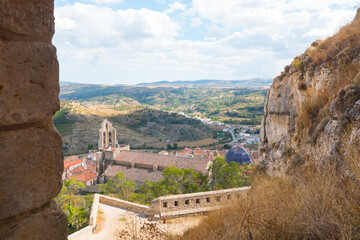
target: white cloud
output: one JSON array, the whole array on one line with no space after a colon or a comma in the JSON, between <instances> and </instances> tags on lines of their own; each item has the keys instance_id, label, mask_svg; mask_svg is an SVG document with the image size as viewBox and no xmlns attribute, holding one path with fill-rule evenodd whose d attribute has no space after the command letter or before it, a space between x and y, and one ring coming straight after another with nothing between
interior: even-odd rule
<instances>
[{"instance_id":1,"label":"white cloud","mask_svg":"<svg viewBox=\"0 0 360 240\"><path fill-rule=\"evenodd\" d=\"M107 6L99 6L94 4L74 3L55 9L56 31L54 42L58 49L61 71L61 80L91 82L116 83L130 83L163 80L215 78L220 79L240 79L256 77L275 77L292 58L303 52L311 41L333 34L339 27L353 18L356 10L345 7L331 8L330 4L342 4L348 6L356 2L352 0L319 0L312 4L307 0L272 0L228 0L224 1L212 0L192 0L191 8L187 2L173 1L164 12L145 9L114 9ZM185 35L187 31L195 34L189 37Z\"/></svg>"},{"instance_id":2,"label":"white cloud","mask_svg":"<svg viewBox=\"0 0 360 240\"><path fill-rule=\"evenodd\" d=\"M113 47L124 41L151 38L169 38L177 36L180 26L175 22L170 19L170 17L163 13L144 9L136 10L132 9L124 10L116 10L106 7L102 7L86 4L78 3L57 8L55 13L56 23L56 39L62 41L68 40L75 46L80 48L93 47Z\"/></svg>"},{"instance_id":3,"label":"white cloud","mask_svg":"<svg viewBox=\"0 0 360 240\"><path fill-rule=\"evenodd\" d=\"M173 3L172 3L168 6L171 7L164 12L167 14L169 14L179 10L184 11L186 9L186 5L182 4L179 2L175 2Z\"/></svg>"},{"instance_id":4,"label":"white cloud","mask_svg":"<svg viewBox=\"0 0 360 240\"><path fill-rule=\"evenodd\" d=\"M196 28L202 25L202 20L200 18L196 17L192 17L190 20L190 27L195 28Z\"/></svg>"},{"instance_id":5,"label":"white cloud","mask_svg":"<svg viewBox=\"0 0 360 240\"><path fill-rule=\"evenodd\" d=\"M85 2L90 2L100 5L104 5L119 4L124 2L124 0L82 0Z\"/></svg>"}]
</instances>

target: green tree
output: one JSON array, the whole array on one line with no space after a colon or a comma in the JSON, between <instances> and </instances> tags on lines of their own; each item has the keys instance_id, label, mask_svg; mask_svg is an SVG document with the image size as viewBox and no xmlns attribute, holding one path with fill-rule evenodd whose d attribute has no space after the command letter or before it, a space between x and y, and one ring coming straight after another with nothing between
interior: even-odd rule
<instances>
[{"instance_id":1,"label":"green tree","mask_svg":"<svg viewBox=\"0 0 360 240\"><path fill-rule=\"evenodd\" d=\"M150 182L148 179L140 185L136 192L131 196L131 200L134 201L144 204L150 204L150 203L155 197L156 192L155 194L154 188L157 183L155 182L156 183Z\"/></svg>"},{"instance_id":2,"label":"green tree","mask_svg":"<svg viewBox=\"0 0 360 240\"><path fill-rule=\"evenodd\" d=\"M89 218L92 201L92 195L84 196L79 195L80 191L86 187L82 182L76 181L74 178L64 181L63 186L61 191L55 199L56 202L61 206L63 211L64 211L68 218L68 229L69 233L75 232L79 229L88 224L88 220Z\"/></svg>"},{"instance_id":3,"label":"green tree","mask_svg":"<svg viewBox=\"0 0 360 240\"><path fill-rule=\"evenodd\" d=\"M120 172L116 174L114 178L113 178L105 184L104 185L104 192L107 194L111 193L114 194L122 199L126 200L130 198L131 194L133 193L136 186L135 182L128 180L122 172Z\"/></svg>"},{"instance_id":4,"label":"green tree","mask_svg":"<svg viewBox=\"0 0 360 240\"><path fill-rule=\"evenodd\" d=\"M169 194L181 194L181 187L180 189L182 178L183 180L184 172L184 171L180 169L175 167L174 165L163 170L163 174L162 172L163 178L162 183L166 188Z\"/></svg>"},{"instance_id":5,"label":"green tree","mask_svg":"<svg viewBox=\"0 0 360 240\"><path fill-rule=\"evenodd\" d=\"M212 189L216 190L217 189L225 189L245 186L249 183L248 178L244 176L240 170L238 165L234 162L232 162L229 164L225 161L224 157L216 157L213 163L210 167L211 172L212 170L212 175L210 183Z\"/></svg>"}]
</instances>

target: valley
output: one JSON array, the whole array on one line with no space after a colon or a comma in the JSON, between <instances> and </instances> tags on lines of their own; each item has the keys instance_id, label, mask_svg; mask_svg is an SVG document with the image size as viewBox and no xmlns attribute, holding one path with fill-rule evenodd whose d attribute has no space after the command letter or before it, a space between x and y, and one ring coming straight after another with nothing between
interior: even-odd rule
<instances>
[{"instance_id":1,"label":"valley","mask_svg":"<svg viewBox=\"0 0 360 240\"><path fill-rule=\"evenodd\" d=\"M61 83L61 109L54 117L54 124L63 138L63 148L66 155L86 153L89 149L97 148L97 126L106 118L112 122L118 130L118 140L120 144L130 144L133 149L164 149L170 144L176 143L179 147L205 147L222 148L224 144L233 140L230 135L218 134L225 128L225 124L232 125L236 128L242 125L250 125L255 126L260 124L262 118L266 92L266 85L256 89L240 88L222 88L214 87L210 88L198 87L193 88L183 87L147 87L114 85L116 86ZM206 119L219 124L208 124L202 119Z\"/></svg>"}]
</instances>

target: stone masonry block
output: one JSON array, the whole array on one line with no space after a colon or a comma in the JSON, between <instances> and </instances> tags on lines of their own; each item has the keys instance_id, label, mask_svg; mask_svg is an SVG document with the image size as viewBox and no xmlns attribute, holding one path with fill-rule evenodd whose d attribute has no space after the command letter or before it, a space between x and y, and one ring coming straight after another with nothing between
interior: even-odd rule
<instances>
[{"instance_id":1,"label":"stone masonry block","mask_svg":"<svg viewBox=\"0 0 360 240\"><path fill-rule=\"evenodd\" d=\"M51 40L54 33L54 19L53 12L54 0L0 0L0 40L17 41L34 41L51 43Z\"/></svg>"},{"instance_id":2,"label":"stone masonry block","mask_svg":"<svg viewBox=\"0 0 360 240\"><path fill-rule=\"evenodd\" d=\"M0 129L3 126L33 122L40 122L47 118L49 119L59 108L58 92L59 94L58 72L59 68L56 56L56 48L50 44L35 42L9 42L0 40Z\"/></svg>"},{"instance_id":3,"label":"stone masonry block","mask_svg":"<svg viewBox=\"0 0 360 240\"><path fill-rule=\"evenodd\" d=\"M53 201L51 201L40 208L24 213L20 215L0 222L0 239L15 240L24 240L28 239L35 240L67 240L67 219L66 215L62 212L59 206Z\"/></svg>"},{"instance_id":4,"label":"stone masonry block","mask_svg":"<svg viewBox=\"0 0 360 240\"><path fill-rule=\"evenodd\" d=\"M63 163L62 140L52 124L41 128L35 126L26 129L10 130L0 130L0 194L0 220L40 207L55 197L61 189L61 175L63 171Z\"/></svg>"}]
</instances>

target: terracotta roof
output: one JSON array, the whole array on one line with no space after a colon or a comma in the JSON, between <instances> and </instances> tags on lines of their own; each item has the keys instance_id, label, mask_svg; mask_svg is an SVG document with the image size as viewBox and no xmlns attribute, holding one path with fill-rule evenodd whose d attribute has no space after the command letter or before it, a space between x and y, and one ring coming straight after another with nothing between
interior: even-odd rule
<instances>
[{"instance_id":1,"label":"terracotta roof","mask_svg":"<svg viewBox=\"0 0 360 240\"><path fill-rule=\"evenodd\" d=\"M91 173L86 172L76 175L71 176L66 179L68 179L73 178L78 181L87 182L89 181L97 178L97 174L95 173Z\"/></svg>"},{"instance_id":2,"label":"terracotta roof","mask_svg":"<svg viewBox=\"0 0 360 240\"><path fill-rule=\"evenodd\" d=\"M70 167L75 165L80 164L82 163L82 159L81 161L77 156L71 156L65 159L64 160L64 169L66 169Z\"/></svg>"},{"instance_id":3,"label":"terracotta roof","mask_svg":"<svg viewBox=\"0 0 360 240\"><path fill-rule=\"evenodd\" d=\"M115 157L115 161L122 163L131 164L135 164L135 166L147 166L149 167L156 166L161 169L164 169L171 166L176 166L177 168L184 169L191 168L195 171L200 172L204 174L208 173L207 167L208 169L209 160L201 158L190 158L175 156L160 155L158 154L129 151L122 151Z\"/></svg>"},{"instance_id":4,"label":"terracotta roof","mask_svg":"<svg viewBox=\"0 0 360 240\"><path fill-rule=\"evenodd\" d=\"M117 165L111 165L106 171L104 175L107 177L109 177L113 178L117 173L122 172L123 172L127 179L138 182L143 182L148 179L149 180L153 182L158 181L163 178L162 173L162 171L157 170L153 171L152 169L138 168L132 168L127 166Z\"/></svg>"}]
</instances>

